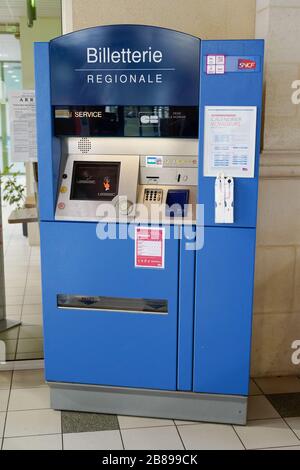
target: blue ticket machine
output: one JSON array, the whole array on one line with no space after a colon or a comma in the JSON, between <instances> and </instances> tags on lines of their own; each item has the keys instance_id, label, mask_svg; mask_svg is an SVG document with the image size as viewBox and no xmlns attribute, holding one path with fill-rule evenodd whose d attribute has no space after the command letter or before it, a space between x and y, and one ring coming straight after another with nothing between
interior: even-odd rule
<instances>
[{"instance_id":1,"label":"blue ticket machine","mask_svg":"<svg viewBox=\"0 0 300 470\"><path fill-rule=\"evenodd\" d=\"M204 41L180 32L150 26L114 25L97 27L75 32L35 46L40 218L46 378L50 386L52 407L58 409L234 423L246 423L251 335L263 65L263 41Z\"/></svg>"}]
</instances>

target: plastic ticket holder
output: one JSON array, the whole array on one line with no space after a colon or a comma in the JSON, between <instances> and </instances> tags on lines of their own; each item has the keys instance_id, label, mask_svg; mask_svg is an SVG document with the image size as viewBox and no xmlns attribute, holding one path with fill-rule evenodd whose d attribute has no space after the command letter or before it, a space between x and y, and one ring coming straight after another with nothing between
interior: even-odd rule
<instances>
[{"instance_id":1,"label":"plastic ticket holder","mask_svg":"<svg viewBox=\"0 0 300 470\"><path fill-rule=\"evenodd\" d=\"M168 217L185 217L187 214L187 207L189 200L189 189L181 189L179 190L168 190L166 201L166 206L165 215Z\"/></svg>"},{"instance_id":2,"label":"plastic ticket holder","mask_svg":"<svg viewBox=\"0 0 300 470\"><path fill-rule=\"evenodd\" d=\"M222 174L217 176L215 183L215 223L230 224L234 223L234 179L228 176L226 177Z\"/></svg>"}]
</instances>

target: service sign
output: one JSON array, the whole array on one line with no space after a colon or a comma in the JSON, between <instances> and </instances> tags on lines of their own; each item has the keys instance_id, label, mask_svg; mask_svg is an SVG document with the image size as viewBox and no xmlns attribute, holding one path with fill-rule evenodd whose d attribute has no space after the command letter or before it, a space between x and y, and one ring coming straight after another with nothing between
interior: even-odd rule
<instances>
[{"instance_id":1,"label":"service sign","mask_svg":"<svg viewBox=\"0 0 300 470\"><path fill-rule=\"evenodd\" d=\"M179 32L157 27L134 25L114 25L91 28L68 34L50 41L50 56L52 88L52 105L64 105L174 105L197 106L199 97L199 58L200 40L192 36Z\"/></svg>"}]
</instances>

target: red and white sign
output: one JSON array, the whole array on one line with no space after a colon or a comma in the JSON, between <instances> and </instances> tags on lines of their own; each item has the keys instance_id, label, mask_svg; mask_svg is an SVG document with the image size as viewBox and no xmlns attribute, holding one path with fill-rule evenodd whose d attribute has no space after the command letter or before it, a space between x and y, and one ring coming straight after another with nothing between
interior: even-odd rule
<instances>
[{"instance_id":1,"label":"red and white sign","mask_svg":"<svg viewBox=\"0 0 300 470\"><path fill-rule=\"evenodd\" d=\"M164 268L165 260L165 228L159 228L136 227L135 230L135 267L156 268Z\"/></svg>"},{"instance_id":2,"label":"red and white sign","mask_svg":"<svg viewBox=\"0 0 300 470\"><path fill-rule=\"evenodd\" d=\"M243 70L255 70L256 68L256 61L249 59L238 59L238 69Z\"/></svg>"}]
</instances>

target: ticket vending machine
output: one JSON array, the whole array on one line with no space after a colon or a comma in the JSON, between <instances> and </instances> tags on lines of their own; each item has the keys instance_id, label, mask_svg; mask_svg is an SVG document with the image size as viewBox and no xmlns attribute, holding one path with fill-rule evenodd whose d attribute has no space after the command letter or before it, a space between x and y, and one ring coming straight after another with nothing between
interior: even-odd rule
<instances>
[{"instance_id":1,"label":"ticket vending machine","mask_svg":"<svg viewBox=\"0 0 300 470\"><path fill-rule=\"evenodd\" d=\"M35 46L40 219L46 378L50 386L52 408L59 409L235 423L246 423L251 335L263 63L263 41L204 41L180 32L150 26L130 25L112 25L78 31Z\"/></svg>"}]
</instances>

